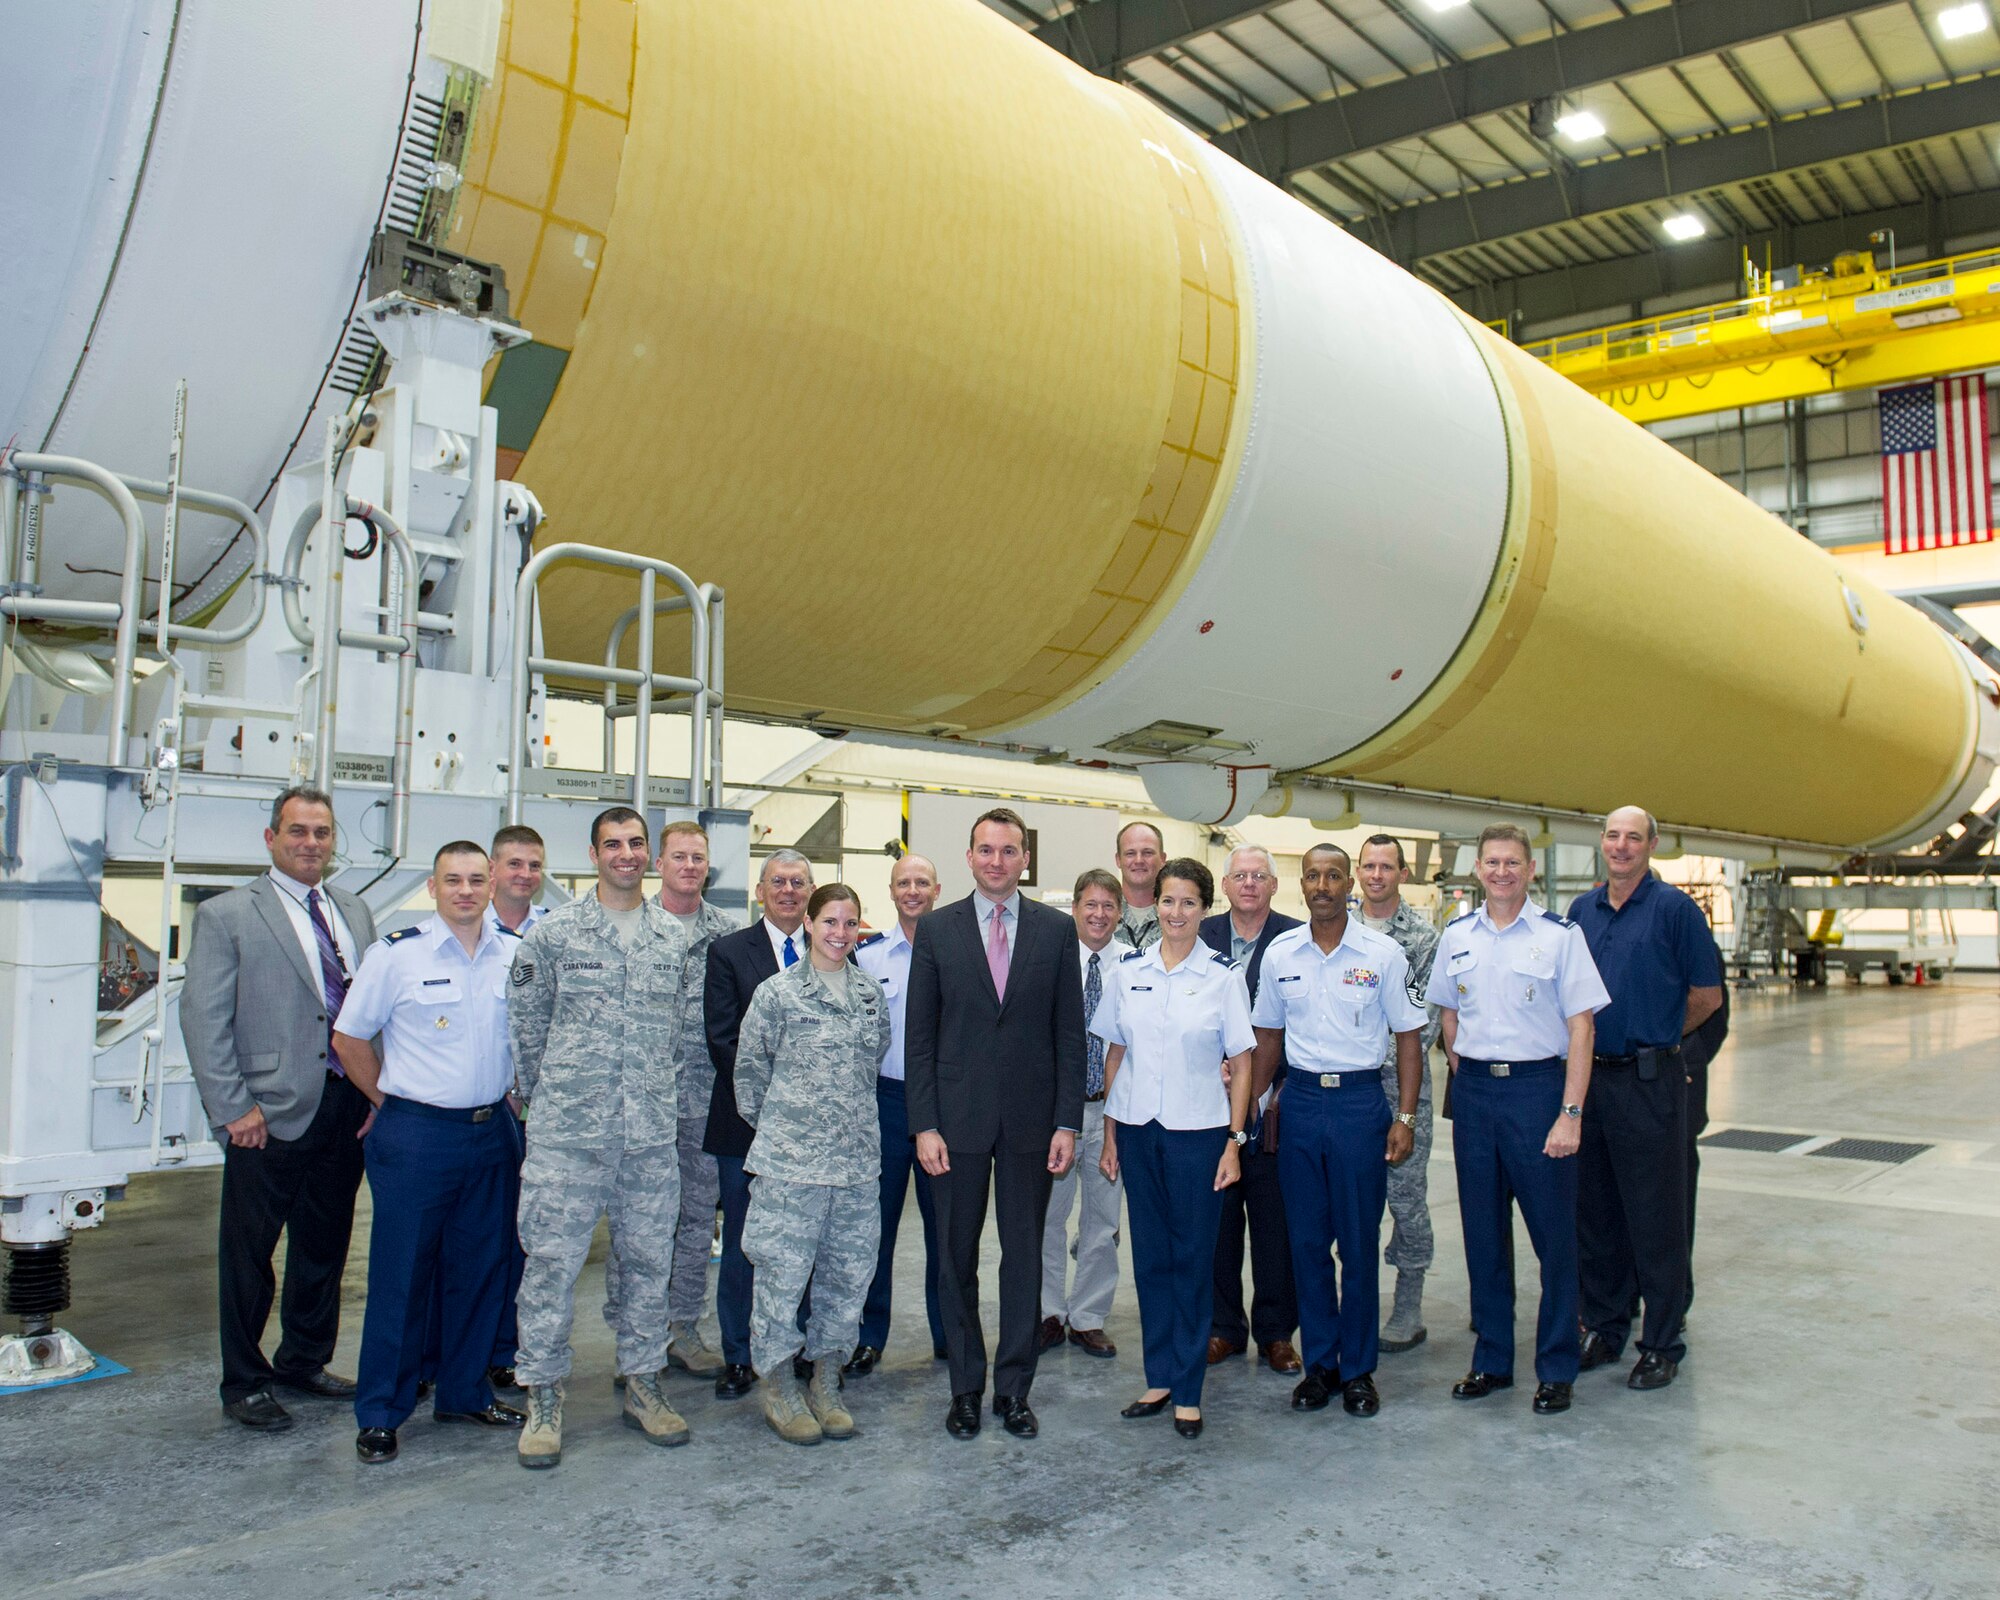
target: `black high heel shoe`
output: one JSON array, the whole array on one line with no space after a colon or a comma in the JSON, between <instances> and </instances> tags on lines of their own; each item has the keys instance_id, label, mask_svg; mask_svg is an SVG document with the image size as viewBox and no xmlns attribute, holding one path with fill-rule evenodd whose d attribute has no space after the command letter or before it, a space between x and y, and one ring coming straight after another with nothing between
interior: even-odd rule
<instances>
[{"instance_id":1,"label":"black high heel shoe","mask_svg":"<svg viewBox=\"0 0 2000 1600\"><path fill-rule=\"evenodd\" d=\"M1153 1400L1140 1399L1126 1406L1120 1413L1122 1418L1130 1420L1153 1417L1159 1414L1168 1407L1171 1401L1171 1395L1165 1395Z\"/></svg>"},{"instance_id":2,"label":"black high heel shoe","mask_svg":"<svg viewBox=\"0 0 2000 1600\"><path fill-rule=\"evenodd\" d=\"M1186 1439L1198 1438L1203 1430L1203 1419L1199 1416L1191 1418L1182 1418L1177 1416L1174 1420L1174 1429L1179 1436Z\"/></svg>"}]
</instances>

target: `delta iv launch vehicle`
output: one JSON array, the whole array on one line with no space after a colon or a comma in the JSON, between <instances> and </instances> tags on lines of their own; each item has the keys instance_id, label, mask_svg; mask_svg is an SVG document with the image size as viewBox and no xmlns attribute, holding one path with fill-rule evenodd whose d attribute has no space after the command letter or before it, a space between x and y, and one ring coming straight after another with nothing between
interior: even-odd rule
<instances>
[{"instance_id":1,"label":"delta iv launch vehicle","mask_svg":"<svg viewBox=\"0 0 2000 1600\"><path fill-rule=\"evenodd\" d=\"M1889 850L1935 835L1979 797L2000 750L1992 683L1958 645L1702 470L1474 322L1400 269L1120 87L1085 74L971 0L511 0L358 0L303 7L234 0L51 6L14 20L4 79L16 200L0 325L0 419L22 445L152 470L175 377L190 377L201 408L187 470L254 503L328 407L367 241L410 187L458 191L448 248L503 267L531 343L502 357L490 393L552 533L666 556L728 588L731 708L896 736L957 737L1140 765L1164 810L1227 821L1255 806L1419 819L1467 800L1552 818L1640 798L1694 842L1755 855L1769 842ZM241 570L222 533L182 539L188 616L213 606ZM582 574L546 589L550 641L599 636L610 597ZM461 160L438 167L431 126L469 105L478 91ZM109 596L116 579L82 569L44 577L52 592Z\"/></svg>"}]
</instances>

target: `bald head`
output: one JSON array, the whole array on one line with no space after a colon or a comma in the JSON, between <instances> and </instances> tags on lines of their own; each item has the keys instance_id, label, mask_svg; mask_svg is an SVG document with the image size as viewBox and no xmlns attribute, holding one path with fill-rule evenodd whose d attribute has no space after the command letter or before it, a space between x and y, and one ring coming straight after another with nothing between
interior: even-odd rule
<instances>
[{"instance_id":1,"label":"bald head","mask_svg":"<svg viewBox=\"0 0 2000 1600\"><path fill-rule=\"evenodd\" d=\"M1608 833L1615 827L1625 831L1637 827L1651 843L1658 840L1658 827L1656 819L1650 812L1639 806L1623 806L1609 813L1605 821L1605 829Z\"/></svg>"},{"instance_id":2,"label":"bald head","mask_svg":"<svg viewBox=\"0 0 2000 1600\"><path fill-rule=\"evenodd\" d=\"M891 864L890 891L906 933L913 929L916 920L933 909L940 894L940 882L937 868L930 860L920 855L906 854Z\"/></svg>"}]
</instances>

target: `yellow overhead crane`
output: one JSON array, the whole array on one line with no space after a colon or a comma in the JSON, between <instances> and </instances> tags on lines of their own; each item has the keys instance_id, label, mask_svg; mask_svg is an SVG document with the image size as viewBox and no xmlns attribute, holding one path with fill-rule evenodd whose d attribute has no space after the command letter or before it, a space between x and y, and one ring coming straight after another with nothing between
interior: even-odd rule
<instances>
[{"instance_id":1,"label":"yellow overhead crane","mask_svg":"<svg viewBox=\"0 0 2000 1600\"><path fill-rule=\"evenodd\" d=\"M1729 302L1529 343L1524 349L1638 424L1765 404L1847 389L1870 388L2000 364L2000 250L1989 249L1882 271L1865 252L1837 257L1830 270L1807 271L1795 286L1778 288L1749 268L1754 293Z\"/></svg>"}]
</instances>

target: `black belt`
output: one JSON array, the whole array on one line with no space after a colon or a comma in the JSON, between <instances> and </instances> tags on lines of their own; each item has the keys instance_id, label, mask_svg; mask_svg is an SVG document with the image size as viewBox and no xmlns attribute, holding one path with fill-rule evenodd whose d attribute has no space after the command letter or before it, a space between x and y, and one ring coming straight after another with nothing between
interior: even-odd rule
<instances>
[{"instance_id":1,"label":"black belt","mask_svg":"<svg viewBox=\"0 0 2000 1600\"><path fill-rule=\"evenodd\" d=\"M384 1095L385 1104L392 1102L399 1108L428 1118L468 1123L483 1123L492 1119L506 1104L504 1099L483 1106L456 1108L441 1107L398 1096Z\"/></svg>"},{"instance_id":2,"label":"black belt","mask_svg":"<svg viewBox=\"0 0 2000 1600\"><path fill-rule=\"evenodd\" d=\"M1623 1054L1593 1054L1593 1065L1614 1068L1633 1066L1647 1059L1672 1059L1680 1056L1682 1051L1679 1045L1664 1047L1642 1047L1635 1051Z\"/></svg>"}]
</instances>

